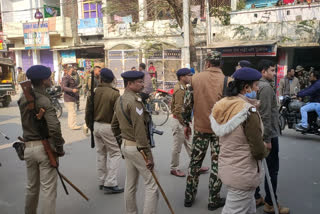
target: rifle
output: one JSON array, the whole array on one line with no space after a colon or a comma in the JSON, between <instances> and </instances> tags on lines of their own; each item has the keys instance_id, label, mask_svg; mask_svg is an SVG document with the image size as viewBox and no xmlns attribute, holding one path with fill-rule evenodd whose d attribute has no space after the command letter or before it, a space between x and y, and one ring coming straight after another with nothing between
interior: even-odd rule
<instances>
[{"instance_id":1,"label":"rifle","mask_svg":"<svg viewBox=\"0 0 320 214\"><path fill-rule=\"evenodd\" d=\"M163 135L164 132L156 129L154 123L153 125L152 116L152 112L151 105L146 101L149 99L149 95L148 95L144 93L139 94L141 95L143 102L144 104L145 102L146 109L148 113L149 117L148 128L148 136L150 143L151 148L154 148L155 146L154 138L154 134Z\"/></svg>"},{"instance_id":2,"label":"rifle","mask_svg":"<svg viewBox=\"0 0 320 214\"><path fill-rule=\"evenodd\" d=\"M48 136L44 136L46 132L47 131L40 130L44 127L43 124L46 120L43 118L45 111L45 109L41 108L39 109L39 113L36 112L35 105L35 96L32 89L31 80L26 80L28 81L21 82L20 84L23 90L23 92L27 100L27 108L28 110L33 112L35 116L35 120L40 121L38 122L39 126L39 131L41 135L42 140L41 141L44 147L44 149L48 156L51 166L55 168L60 179L64 189L67 195L69 194L64 182L65 179L81 196L82 196L87 200L89 200L85 195L68 180L65 176L61 174L58 167L58 163L56 159L57 155L54 154L48 140L47 139ZM21 141L24 142L24 140L20 137L17 138Z\"/></svg>"},{"instance_id":3,"label":"rifle","mask_svg":"<svg viewBox=\"0 0 320 214\"><path fill-rule=\"evenodd\" d=\"M95 147L94 132L94 87L95 89L94 84L94 70L92 70L91 73L91 86L90 90L91 98L90 96L91 102L92 111L91 115L92 119L92 124L90 128L89 126L91 133L91 148L94 148Z\"/></svg>"}]
</instances>

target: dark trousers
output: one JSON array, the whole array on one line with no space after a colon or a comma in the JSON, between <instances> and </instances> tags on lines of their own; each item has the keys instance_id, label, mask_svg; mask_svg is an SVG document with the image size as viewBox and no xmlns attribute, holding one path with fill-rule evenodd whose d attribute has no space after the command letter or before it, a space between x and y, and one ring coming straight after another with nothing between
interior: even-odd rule
<instances>
[{"instance_id":1,"label":"dark trousers","mask_svg":"<svg viewBox=\"0 0 320 214\"><path fill-rule=\"evenodd\" d=\"M277 200L277 193L276 195L277 187L277 182L279 167L279 142L278 137L276 137L271 139L272 148L269 155L266 159L271 180L276 200ZM269 188L266 177L265 179L265 190L266 194L265 198L265 202L269 204L269 205L273 205L270 193ZM260 192L260 187L257 187L256 191L255 192L255 199L257 199L261 197Z\"/></svg>"}]
</instances>

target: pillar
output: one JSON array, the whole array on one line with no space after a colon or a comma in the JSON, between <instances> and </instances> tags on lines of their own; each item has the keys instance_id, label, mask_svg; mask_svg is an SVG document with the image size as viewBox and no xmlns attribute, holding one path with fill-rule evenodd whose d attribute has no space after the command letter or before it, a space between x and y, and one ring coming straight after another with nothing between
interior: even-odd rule
<instances>
[{"instance_id":1,"label":"pillar","mask_svg":"<svg viewBox=\"0 0 320 214\"><path fill-rule=\"evenodd\" d=\"M140 0L138 1L139 5L139 22L141 22L146 21L147 17L147 11L146 4L147 6L146 1L147 0Z\"/></svg>"}]
</instances>

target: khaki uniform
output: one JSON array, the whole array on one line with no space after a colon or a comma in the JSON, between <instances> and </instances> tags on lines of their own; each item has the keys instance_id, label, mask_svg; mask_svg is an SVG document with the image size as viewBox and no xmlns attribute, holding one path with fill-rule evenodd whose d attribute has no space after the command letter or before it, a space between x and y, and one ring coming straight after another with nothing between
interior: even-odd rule
<instances>
[{"instance_id":1,"label":"khaki uniform","mask_svg":"<svg viewBox=\"0 0 320 214\"><path fill-rule=\"evenodd\" d=\"M39 198L39 191L42 190L42 209L40 213L47 214L55 214L57 190L57 173L55 168L51 167L50 162L46 153L40 140L44 132L39 130L39 121L35 121L33 113L27 109L27 100L23 94L18 102L21 115L21 119L23 131L23 139L24 137L26 147L24 153L27 171L27 180L25 206L25 214L36 214ZM60 123L56 115L56 113L48 96L45 91L46 90L35 88L34 90L36 98L36 112L41 108L45 109L44 119L47 123L41 124L41 130L47 130L46 134L49 142L54 151L61 153L63 150L64 139L62 137Z\"/></svg>"},{"instance_id":2,"label":"khaki uniform","mask_svg":"<svg viewBox=\"0 0 320 214\"><path fill-rule=\"evenodd\" d=\"M179 82L175 85L171 106L171 110L174 118L172 126L173 138L174 138L172 154L171 165L171 170L178 170L179 162L179 158L181 151L182 145L184 145L187 153L190 158L191 154L191 142L185 138L184 133L183 119L181 114L184 103L184 99L186 87L185 85Z\"/></svg>"},{"instance_id":3,"label":"khaki uniform","mask_svg":"<svg viewBox=\"0 0 320 214\"><path fill-rule=\"evenodd\" d=\"M121 158L121 154L120 149L112 132L111 127L111 123L114 112L114 106L117 99L120 95L118 89L112 88L110 83L100 83L95 91L94 100L94 134L97 151L97 161L98 179L99 185L110 187L118 186L117 180L117 176ZM90 95L87 99L86 112L86 121L90 127L92 111L91 99Z\"/></svg>"},{"instance_id":4,"label":"khaki uniform","mask_svg":"<svg viewBox=\"0 0 320 214\"><path fill-rule=\"evenodd\" d=\"M154 180L150 171L146 168L146 164L142 156L138 151L137 148L142 149L146 154L149 160L153 159L147 135L147 129L146 124L148 121L148 115L140 97L132 91L125 90L124 94L116 101L115 113L112 120L112 130L115 136L122 136L123 142L121 149L126 161L126 172L125 197L126 214L138 214L136 202L136 194L139 176L140 175L143 177L145 186L144 214L155 214L159 197L158 188ZM122 112L120 100L121 100L124 113ZM131 120L129 123L128 119Z\"/></svg>"}]
</instances>

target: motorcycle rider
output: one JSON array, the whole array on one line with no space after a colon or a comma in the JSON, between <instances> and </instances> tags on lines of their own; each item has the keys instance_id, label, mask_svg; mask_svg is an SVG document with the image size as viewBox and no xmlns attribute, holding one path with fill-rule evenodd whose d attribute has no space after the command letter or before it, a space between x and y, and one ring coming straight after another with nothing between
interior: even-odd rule
<instances>
[{"instance_id":1,"label":"motorcycle rider","mask_svg":"<svg viewBox=\"0 0 320 214\"><path fill-rule=\"evenodd\" d=\"M302 98L308 96L310 96L310 101L300 109L301 114L302 118L300 123L296 126L296 130L299 131L304 131L308 130L309 127L308 122L308 112L315 111L317 112L319 118L320 116L320 72L318 71L311 71L310 76L310 78L311 86L301 91L297 94L297 97Z\"/></svg>"}]
</instances>

